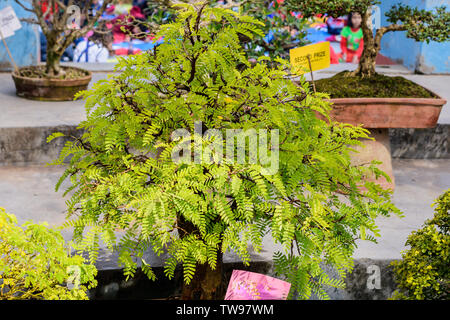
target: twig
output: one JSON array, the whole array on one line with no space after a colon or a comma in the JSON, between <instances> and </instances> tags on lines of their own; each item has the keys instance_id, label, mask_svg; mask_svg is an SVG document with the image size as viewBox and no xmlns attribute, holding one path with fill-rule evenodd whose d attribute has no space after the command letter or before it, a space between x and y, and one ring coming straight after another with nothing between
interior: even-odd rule
<instances>
[{"instance_id":1,"label":"twig","mask_svg":"<svg viewBox=\"0 0 450 320\"><path fill-rule=\"evenodd\" d=\"M308 53L307 57L309 64L310 71L311 73L311 77L313 85L314 93L316 93L316 88L314 80L312 67L311 62L310 56Z\"/></svg>"}]
</instances>

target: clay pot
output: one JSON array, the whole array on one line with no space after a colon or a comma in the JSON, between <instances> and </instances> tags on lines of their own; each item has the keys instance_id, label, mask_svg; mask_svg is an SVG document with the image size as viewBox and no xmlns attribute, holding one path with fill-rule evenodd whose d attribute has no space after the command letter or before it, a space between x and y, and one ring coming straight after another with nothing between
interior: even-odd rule
<instances>
[{"instance_id":1,"label":"clay pot","mask_svg":"<svg viewBox=\"0 0 450 320\"><path fill-rule=\"evenodd\" d=\"M34 78L21 76L14 72L11 74L15 84L17 96L33 100L56 101L66 101L73 100L76 93L87 89L88 85L92 78L92 75L90 71L85 70L73 67L61 67L65 69L70 68L85 71L83 72L87 75L80 78L74 79L39 78Z\"/></svg>"},{"instance_id":2,"label":"clay pot","mask_svg":"<svg viewBox=\"0 0 450 320\"><path fill-rule=\"evenodd\" d=\"M395 189L395 179L392 166L388 128L432 128L436 126L442 107L446 104L446 100L439 97L438 99L428 98L349 98L331 99L330 102L334 105L329 115L333 120L354 125L362 124L364 128L369 129L370 136L376 140L363 140L364 148L359 147L355 148L358 152L352 156L352 164L357 165L365 163L369 163L373 160L378 160L383 163L378 167L389 176L391 180L389 183L383 176L377 179L374 177L367 177L367 180L375 182L380 185L385 189Z\"/></svg>"},{"instance_id":3,"label":"clay pot","mask_svg":"<svg viewBox=\"0 0 450 320\"><path fill-rule=\"evenodd\" d=\"M377 128L432 128L436 126L442 107L446 104L446 100L440 98L436 99L430 98L342 98L329 100L333 103L333 110L329 113L333 119L338 121L355 125L362 124L366 129Z\"/></svg>"}]
</instances>

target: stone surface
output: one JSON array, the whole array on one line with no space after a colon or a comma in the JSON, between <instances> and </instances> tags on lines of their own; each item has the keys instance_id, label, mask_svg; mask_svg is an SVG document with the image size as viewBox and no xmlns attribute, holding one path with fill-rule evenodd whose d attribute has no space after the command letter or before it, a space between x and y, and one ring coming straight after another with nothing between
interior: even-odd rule
<instances>
[{"instance_id":1,"label":"stone surface","mask_svg":"<svg viewBox=\"0 0 450 320\"><path fill-rule=\"evenodd\" d=\"M22 98L16 96L14 83L10 73L0 73L0 128L23 127L32 127L69 125L76 126L82 121L86 119L85 114L84 104L83 100L58 102L52 101L35 101ZM92 80L88 88L92 87L93 83L99 80L107 78L107 73L93 73Z\"/></svg>"},{"instance_id":2,"label":"stone surface","mask_svg":"<svg viewBox=\"0 0 450 320\"><path fill-rule=\"evenodd\" d=\"M36 164L45 164L57 159L66 141L72 136L78 137L81 136L81 131L77 130L75 126L66 126L61 125L57 126L27 127L0 128L0 166L7 165ZM56 132L63 132L68 137L60 137L47 144L47 137Z\"/></svg>"},{"instance_id":3,"label":"stone surface","mask_svg":"<svg viewBox=\"0 0 450 320\"><path fill-rule=\"evenodd\" d=\"M388 218L380 217L375 220L380 229L380 236L377 243L359 240L357 249L354 254L355 259L367 258L384 260L389 259L400 259L402 251L406 249L405 243L409 234L413 231L421 228L425 220L432 218L434 213L432 205L436 198L450 188L450 161L446 160L417 160L393 159L393 165L394 175L396 179L396 188L393 196L393 200L396 205L404 214L403 218L392 216Z\"/></svg>"},{"instance_id":4,"label":"stone surface","mask_svg":"<svg viewBox=\"0 0 450 320\"><path fill-rule=\"evenodd\" d=\"M415 129L411 128L407 129L389 129L389 133L392 153L392 158L421 159L450 159L450 125L446 125L438 124L435 128L425 129Z\"/></svg>"},{"instance_id":5,"label":"stone surface","mask_svg":"<svg viewBox=\"0 0 450 320\"><path fill-rule=\"evenodd\" d=\"M357 259L355 263L353 270L345 279L346 287L345 289L339 289L331 288L327 290L327 292L332 300L385 300L391 297L396 288L396 284L394 278L393 269L390 265L393 260ZM336 273L331 270L327 272L332 276L336 277Z\"/></svg>"}]
</instances>

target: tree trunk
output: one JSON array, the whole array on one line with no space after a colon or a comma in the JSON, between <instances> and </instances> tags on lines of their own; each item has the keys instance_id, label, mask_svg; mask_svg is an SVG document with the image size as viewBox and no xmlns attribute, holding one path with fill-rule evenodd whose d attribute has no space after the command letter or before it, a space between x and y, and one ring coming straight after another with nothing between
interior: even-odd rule
<instances>
[{"instance_id":1,"label":"tree trunk","mask_svg":"<svg viewBox=\"0 0 450 320\"><path fill-rule=\"evenodd\" d=\"M188 286L183 280L181 298L183 300L222 300L224 297L225 290L222 279L223 277L223 256L220 250L218 250L216 267L213 271L207 262L201 265L197 264L195 274ZM187 231L187 234L181 234L184 232L180 230L180 236L182 239L185 235L199 232L197 228L190 222L185 220L180 214L178 217L177 223L180 228Z\"/></svg>"},{"instance_id":2,"label":"tree trunk","mask_svg":"<svg viewBox=\"0 0 450 320\"><path fill-rule=\"evenodd\" d=\"M364 78L365 77L371 77L375 75L376 73L375 69L376 65L376 59L378 52L375 50L365 49L362 55L357 69L355 72L356 75Z\"/></svg>"},{"instance_id":3,"label":"tree trunk","mask_svg":"<svg viewBox=\"0 0 450 320\"><path fill-rule=\"evenodd\" d=\"M217 259L218 259L216 268L213 271L208 264L198 265L197 266L195 274L189 285L187 285L183 282L181 298L183 300L224 300L224 290L222 278L222 255L220 252Z\"/></svg>"},{"instance_id":4,"label":"tree trunk","mask_svg":"<svg viewBox=\"0 0 450 320\"><path fill-rule=\"evenodd\" d=\"M380 44L374 37L373 31L371 25L371 15L368 9L362 16L362 22L361 27L363 32L364 42L364 47L359 64L357 68L352 74L353 75L363 77L370 77L376 74L375 68L376 66L376 58L380 49Z\"/></svg>"},{"instance_id":5,"label":"tree trunk","mask_svg":"<svg viewBox=\"0 0 450 320\"><path fill-rule=\"evenodd\" d=\"M46 75L51 77L55 76L59 76L63 74L63 72L60 66L60 62L62 55L56 47L56 45L52 44L49 41L47 44L47 49L46 70Z\"/></svg>"}]
</instances>

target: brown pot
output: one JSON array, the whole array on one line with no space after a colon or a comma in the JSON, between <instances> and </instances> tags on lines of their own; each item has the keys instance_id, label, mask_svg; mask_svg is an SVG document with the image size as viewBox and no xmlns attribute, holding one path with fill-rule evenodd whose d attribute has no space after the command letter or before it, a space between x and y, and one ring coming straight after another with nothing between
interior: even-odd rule
<instances>
[{"instance_id":1,"label":"brown pot","mask_svg":"<svg viewBox=\"0 0 450 320\"><path fill-rule=\"evenodd\" d=\"M11 74L15 84L17 96L34 100L57 101L66 101L73 100L76 93L87 89L88 85L92 78L92 72L83 69L72 67L61 67L64 68L69 68L81 70L85 72L86 76L80 78L74 79L39 78L34 78L21 76L14 72Z\"/></svg>"},{"instance_id":2,"label":"brown pot","mask_svg":"<svg viewBox=\"0 0 450 320\"><path fill-rule=\"evenodd\" d=\"M395 189L395 178L393 172L388 128L432 128L436 126L442 107L446 104L446 100L439 97L438 99L430 98L347 98L331 99L330 101L333 105L329 115L333 120L354 125L362 124L364 128L369 129L370 136L376 140L362 140L365 148L356 147L357 152L352 157L352 161L354 165L369 163L373 160L378 160L383 163L378 167L390 176L391 182L388 182L383 176L378 179L372 176L365 179L374 182L380 185L385 189Z\"/></svg>"},{"instance_id":3,"label":"brown pot","mask_svg":"<svg viewBox=\"0 0 450 320\"><path fill-rule=\"evenodd\" d=\"M342 98L329 100L333 103L333 108L330 115L334 120L355 125L363 124L364 127L369 129L374 128L432 128L436 126L442 107L446 104L446 100L439 98L435 99L431 98Z\"/></svg>"}]
</instances>

